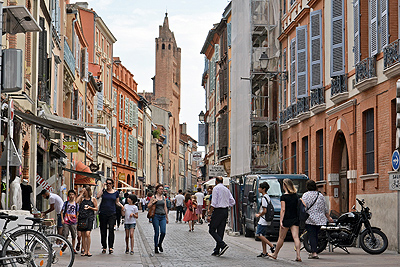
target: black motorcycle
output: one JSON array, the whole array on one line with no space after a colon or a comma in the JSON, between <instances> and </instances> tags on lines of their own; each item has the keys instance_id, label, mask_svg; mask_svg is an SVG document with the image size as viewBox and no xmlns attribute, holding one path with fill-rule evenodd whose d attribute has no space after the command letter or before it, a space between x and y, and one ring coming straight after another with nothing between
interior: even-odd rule
<instances>
[{"instance_id":1,"label":"black motorcycle","mask_svg":"<svg viewBox=\"0 0 400 267\"><path fill-rule=\"evenodd\" d=\"M318 235L318 240L317 253L322 252L328 244L332 245L332 250L335 248L341 248L349 254L349 252L346 247L350 247L354 246L359 235L360 237L360 244L363 250L370 254L381 254L388 248L388 240L385 234L379 228L370 226L370 220L372 215L368 207L364 207L365 201L363 200L356 199L361 207L361 211L359 212L355 210L355 206L352 207L354 211L343 214L333 223L329 223L325 226L321 226L321 229ZM304 248L309 252L311 252L311 247L309 243L308 233L304 233L302 236ZM362 230L363 223L365 228Z\"/></svg>"}]
</instances>

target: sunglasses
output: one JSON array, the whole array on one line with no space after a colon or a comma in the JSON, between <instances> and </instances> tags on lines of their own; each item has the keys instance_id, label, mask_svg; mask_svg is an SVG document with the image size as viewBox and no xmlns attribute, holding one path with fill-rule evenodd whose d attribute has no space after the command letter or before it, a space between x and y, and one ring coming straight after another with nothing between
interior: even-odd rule
<instances>
[{"instance_id":1,"label":"sunglasses","mask_svg":"<svg viewBox=\"0 0 400 267\"><path fill-rule=\"evenodd\" d=\"M105 183L108 185L112 185L112 183Z\"/></svg>"}]
</instances>

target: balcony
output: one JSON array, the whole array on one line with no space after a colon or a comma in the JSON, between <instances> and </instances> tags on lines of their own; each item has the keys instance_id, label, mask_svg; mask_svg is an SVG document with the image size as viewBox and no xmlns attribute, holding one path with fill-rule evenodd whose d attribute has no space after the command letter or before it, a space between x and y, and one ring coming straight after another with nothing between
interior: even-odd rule
<instances>
[{"instance_id":1,"label":"balcony","mask_svg":"<svg viewBox=\"0 0 400 267\"><path fill-rule=\"evenodd\" d=\"M349 96L347 85L347 74L343 74L338 76L332 77L331 84L331 100L336 104L340 103L348 99L348 94Z\"/></svg>"},{"instance_id":2,"label":"balcony","mask_svg":"<svg viewBox=\"0 0 400 267\"><path fill-rule=\"evenodd\" d=\"M315 114L317 114L325 110L326 106L324 94L324 88L318 88L311 91L310 108L311 111Z\"/></svg>"},{"instance_id":3,"label":"balcony","mask_svg":"<svg viewBox=\"0 0 400 267\"><path fill-rule=\"evenodd\" d=\"M383 72L388 78L392 78L398 76L400 73L400 44L400 39L399 39L395 41L386 46L383 50L384 56L384 68Z\"/></svg>"},{"instance_id":4,"label":"balcony","mask_svg":"<svg viewBox=\"0 0 400 267\"><path fill-rule=\"evenodd\" d=\"M300 122L300 120L296 117L298 113L297 108L297 104L293 104L287 108L287 114L286 119L287 117L287 121L286 123L290 126L292 126Z\"/></svg>"},{"instance_id":5,"label":"balcony","mask_svg":"<svg viewBox=\"0 0 400 267\"><path fill-rule=\"evenodd\" d=\"M296 117L300 120L298 121L302 121L310 117L310 98L308 97L302 97L297 100L297 115Z\"/></svg>"},{"instance_id":6,"label":"balcony","mask_svg":"<svg viewBox=\"0 0 400 267\"><path fill-rule=\"evenodd\" d=\"M378 79L376 73L376 59L375 57L371 57L363 60L357 64L356 65L355 71L356 77L356 81L355 88L362 92L376 85L378 81Z\"/></svg>"},{"instance_id":7,"label":"balcony","mask_svg":"<svg viewBox=\"0 0 400 267\"><path fill-rule=\"evenodd\" d=\"M64 41L64 60L66 63L69 69L73 75L74 77L75 71L75 59L73 54L65 38Z\"/></svg>"}]
</instances>

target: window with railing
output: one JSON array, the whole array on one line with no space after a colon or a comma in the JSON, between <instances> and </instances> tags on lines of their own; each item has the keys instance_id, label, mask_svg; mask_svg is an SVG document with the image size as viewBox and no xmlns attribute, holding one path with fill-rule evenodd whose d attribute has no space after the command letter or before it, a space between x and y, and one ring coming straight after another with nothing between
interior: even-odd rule
<instances>
[{"instance_id":1,"label":"window with railing","mask_svg":"<svg viewBox=\"0 0 400 267\"><path fill-rule=\"evenodd\" d=\"M363 115L364 115L364 126L365 130L364 133L365 153L364 157L365 167L365 173L368 174L373 174L375 171L374 150L374 110L372 109L368 109L370 110L365 111Z\"/></svg>"},{"instance_id":2,"label":"window with railing","mask_svg":"<svg viewBox=\"0 0 400 267\"><path fill-rule=\"evenodd\" d=\"M358 83L371 78L376 77L376 58L374 57L369 57L356 64L355 68L356 76L356 83Z\"/></svg>"}]
</instances>

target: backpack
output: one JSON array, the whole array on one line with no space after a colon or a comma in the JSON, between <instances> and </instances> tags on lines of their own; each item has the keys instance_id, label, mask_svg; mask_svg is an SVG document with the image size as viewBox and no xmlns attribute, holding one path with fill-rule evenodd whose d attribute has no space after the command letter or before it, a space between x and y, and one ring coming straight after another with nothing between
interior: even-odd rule
<instances>
[{"instance_id":1,"label":"backpack","mask_svg":"<svg viewBox=\"0 0 400 267\"><path fill-rule=\"evenodd\" d=\"M267 207L264 207L268 210L267 211L263 218L268 222L269 222L273 221L274 215L274 207L271 200L269 202L265 196L264 197L267 203Z\"/></svg>"},{"instance_id":2,"label":"backpack","mask_svg":"<svg viewBox=\"0 0 400 267\"><path fill-rule=\"evenodd\" d=\"M170 199L166 198L166 203L167 209L170 209L171 207L171 203Z\"/></svg>"}]
</instances>

